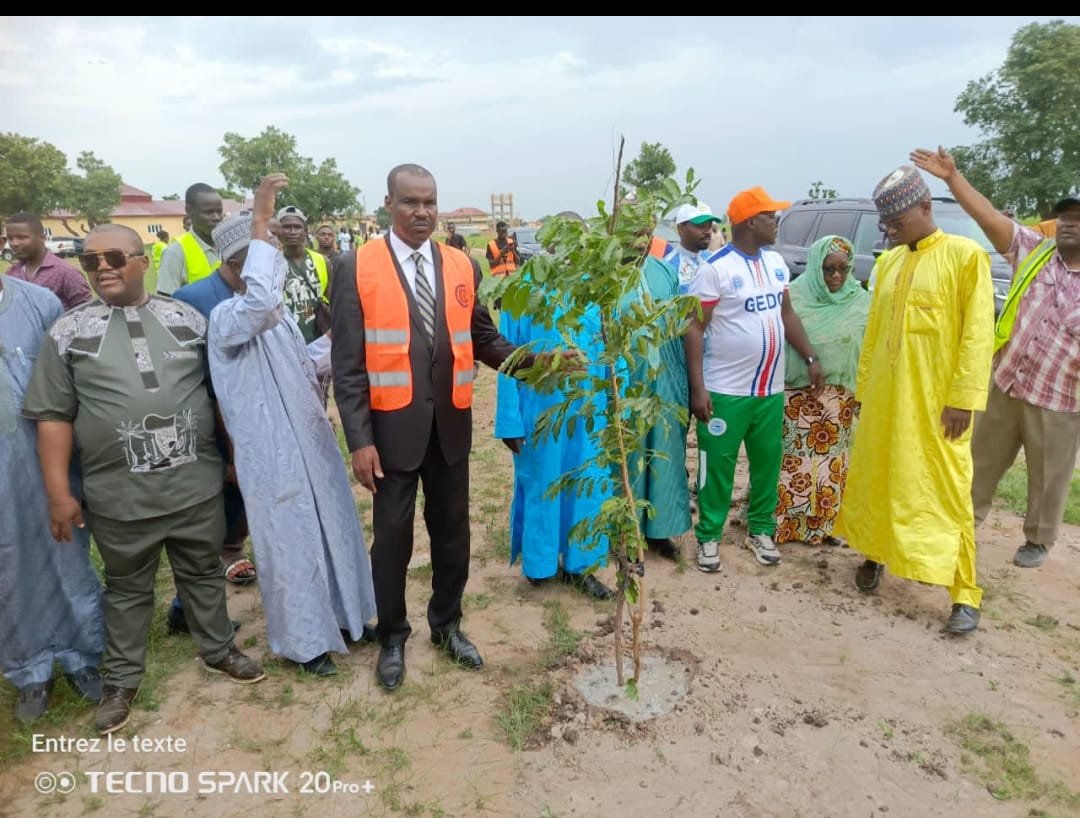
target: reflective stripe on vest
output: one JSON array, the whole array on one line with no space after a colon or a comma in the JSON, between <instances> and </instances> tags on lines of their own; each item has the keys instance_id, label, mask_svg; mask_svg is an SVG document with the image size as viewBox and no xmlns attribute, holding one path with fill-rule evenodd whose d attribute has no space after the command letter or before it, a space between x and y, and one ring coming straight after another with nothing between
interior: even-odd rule
<instances>
[{"instance_id":1,"label":"reflective stripe on vest","mask_svg":"<svg viewBox=\"0 0 1080 818\"><path fill-rule=\"evenodd\" d=\"M491 275L499 277L504 277L517 271L515 260L511 252L515 246L513 239L507 239L506 255L505 259L501 259L502 252L499 248L496 240L492 240L489 245L489 251L492 257L495 261L491 263L490 268Z\"/></svg>"},{"instance_id":2,"label":"reflective stripe on vest","mask_svg":"<svg viewBox=\"0 0 1080 818\"><path fill-rule=\"evenodd\" d=\"M210 262L205 253L193 234L189 232L181 235L177 240L181 246L184 253L185 263L186 283L191 283L207 277L220 266L220 261Z\"/></svg>"},{"instance_id":3,"label":"reflective stripe on vest","mask_svg":"<svg viewBox=\"0 0 1080 818\"><path fill-rule=\"evenodd\" d=\"M1009 340L1018 311L1021 298L1037 274L1048 262L1052 256L1056 246L1055 239L1045 239L1036 246L1023 260L1018 267L1002 310L995 324L994 333L994 350L995 354Z\"/></svg>"},{"instance_id":4,"label":"reflective stripe on vest","mask_svg":"<svg viewBox=\"0 0 1080 818\"><path fill-rule=\"evenodd\" d=\"M391 253L387 238L368 242L356 251L356 283L365 325L365 362L368 376L370 405L373 410L391 411L407 407L413 399L411 360L409 354L411 339L410 304ZM452 403L458 410L471 407L474 377L471 327L475 285L472 263L462 251L432 243L432 251L441 262L441 291L444 315L453 363ZM436 320L436 333L442 325Z\"/></svg>"}]
</instances>

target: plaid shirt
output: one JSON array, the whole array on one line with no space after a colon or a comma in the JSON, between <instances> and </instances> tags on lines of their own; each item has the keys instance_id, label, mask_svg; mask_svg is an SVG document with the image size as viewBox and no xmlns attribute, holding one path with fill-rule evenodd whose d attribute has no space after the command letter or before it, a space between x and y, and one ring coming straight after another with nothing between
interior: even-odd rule
<instances>
[{"instance_id":1,"label":"plaid shirt","mask_svg":"<svg viewBox=\"0 0 1080 818\"><path fill-rule=\"evenodd\" d=\"M1055 251L1045 266L1039 271L1021 299L1011 337L997 356L994 377L996 385L1006 394L1038 407L1056 412L1073 413L1080 411L1078 388L1080 384L1080 270L1068 270L1059 252ZM1046 237L1033 229L1017 226L1010 249L1020 263Z\"/></svg>"}]
</instances>

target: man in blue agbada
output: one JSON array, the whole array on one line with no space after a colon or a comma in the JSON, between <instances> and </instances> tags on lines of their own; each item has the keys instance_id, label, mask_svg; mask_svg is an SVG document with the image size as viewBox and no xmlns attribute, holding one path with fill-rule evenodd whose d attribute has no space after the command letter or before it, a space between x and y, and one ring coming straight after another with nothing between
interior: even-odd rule
<instances>
[{"instance_id":1,"label":"man in blue agbada","mask_svg":"<svg viewBox=\"0 0 1080 818\"><path fill-rule=\"evenodd\" d=\"M84 526L51 531L47 496L37 453L36 423L19 415L36 354L46 331L64 311L59 300L49 289L0 275L0 494L4 499L4 509L0 516L0 671L17 689L16 721L27 723L46 713L53 684L54 663L58 662L68 680L83 698L97 703L103 694L99 668L104 644L102 587L89 561L89 530ZM72 479L71 496L82 496L76 480Z\"/></svg>"},{"instance_id":2,"label":"man in blue agbada","mask_svg":"<svg viewBox=\"0 0 1080 818\"><path fill-rule=\"evenodd\" d=\"M605 471L595 466L578 471L579 478L593 481L594 489L590 496L567 489L551 500L545 497L548 487L566 473L579 469L598 453L583 419L592 416L597 429L602 427L606 402L603 392L576 403L566 416L578 418L572 432L565 422L559 432L535 441L531 434L542 412L565 401L565 396L559 389L543 395L522 381L500 373L498 380L494 434L514 453L514 490L510 516L511 565L521 556L523 575L536 585L557 576L595 599L607 599L614 595L589 569L605 566L608 542L570 542L570 531L578 522L596 515L605 499L611 497L611 482ZM556 327L546 327L524 314L515 320L505 309L500 318L501 332L513 345L529 345L538 352L565 346ZM601 352L599 311L589 310L571 342L588 361L598 360ZM589 376L604 377L603 367L589 367ZM557 322L561 314L557 309L552 322Z\"/></svg>"},{"instance_id":3,"label":"man in blue agbada","mask_svg":"<svg viewBox=\"0 0 1080 818\"><path fill-rule=\"evenodd\" d=\"M345 638L363 639L365 623L376 614L370 564L354 499L336 438L325 413L313 363L296 322L283 303L282 294L287 265L281 252L266 240L276 192L288 183L284 174L270 174L255 193L254 213L234 217L213 230L213 239L222 259L221 273L238 295L216 306L211 313L208 341L211 376L225 425L233 444L237 476L246 504L271 650L318 676L336 672L328 652L347 653Z\"/></svg>"}]
</instances>

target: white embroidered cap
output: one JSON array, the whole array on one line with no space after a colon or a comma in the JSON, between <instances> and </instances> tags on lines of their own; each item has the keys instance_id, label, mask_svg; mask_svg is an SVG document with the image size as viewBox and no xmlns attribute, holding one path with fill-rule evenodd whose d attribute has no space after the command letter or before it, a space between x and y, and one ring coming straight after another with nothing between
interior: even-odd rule
<instances>
[{"instance_id":1,"label":"white embroidered cap","mask_svg":"<svg viewBox=\"0 0 1080 818\"><path fill-rule=\"evenodd\" d=\"M217 225L213 230L211 235L216 249L222 261L226 262L250 245L253 216L250 212L244 212L230 217Z\"/></svg>"}]
</instances>

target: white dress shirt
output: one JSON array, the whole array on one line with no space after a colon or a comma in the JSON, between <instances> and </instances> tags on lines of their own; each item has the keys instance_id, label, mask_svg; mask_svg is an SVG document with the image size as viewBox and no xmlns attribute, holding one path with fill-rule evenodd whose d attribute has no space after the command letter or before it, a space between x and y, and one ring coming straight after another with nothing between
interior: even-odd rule
<instances>
[{"instance_id":1,"label":"white dress shirt","mask_svg":"<svg viewBox=\"0 0 1080 818\"><path fill-rule=\"evenodd\" d=\"M392 230L389 235L392 250L414 295L416 294L416 265L412 258L414 252L420 252L424 261L424 271L433 294L437 292L435 278L433 255L430 239L425 241L420 247L415 250L403 242Z\"/></svg>"}]
</instances>

